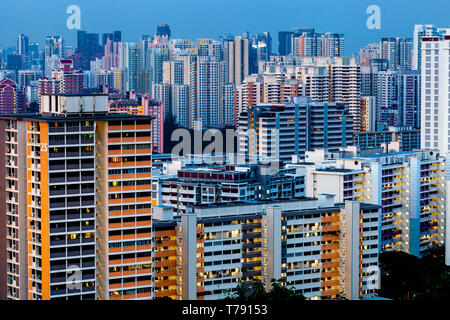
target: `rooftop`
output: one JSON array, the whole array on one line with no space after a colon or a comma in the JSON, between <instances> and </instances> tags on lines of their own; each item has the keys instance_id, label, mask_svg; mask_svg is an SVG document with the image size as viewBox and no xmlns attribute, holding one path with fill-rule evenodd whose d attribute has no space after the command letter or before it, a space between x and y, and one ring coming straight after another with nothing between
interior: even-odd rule
<instances>
[{"instance_id":1,"label":"rooftop","mask_svg":"<svg viewBox=\"0 0 450 320\"><path fill-rule=\"evenodd\" d=\"M155 118L151 116L136 115L128 114L109 113L103 114L94 114L72 115L68 116L52 115L47 115L28 113L18 114L0 114L0 119L6 120L10 119L21 120L34 120L48 122L58 121L59 122L84 121L101 121L124 120L151 120Z\"/></svg>"}]
</instances>

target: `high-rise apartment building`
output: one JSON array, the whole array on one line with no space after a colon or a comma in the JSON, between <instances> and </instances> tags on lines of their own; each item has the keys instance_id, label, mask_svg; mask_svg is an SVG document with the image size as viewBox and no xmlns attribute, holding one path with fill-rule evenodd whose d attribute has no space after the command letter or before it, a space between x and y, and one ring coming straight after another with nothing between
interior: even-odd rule
<instances>
[{"instance_id":1,"label":"high-rise apartment building","mask_svg":"<svg viewBox=\"0 0 450 320\"><path fill-rule=\"evenodd\" d=\"M19 70L18 75L18 87L20 88L27 87L33 81L35 81L39 79L42 75L41 71L39 70Z\"/></svg>"},{"instance_id":2,"label":"high-rise apartment building","mask_svg":"<svg viewBox=\"0 0 450 320\"><path fill-rule=\"evenodd\" d=\"M344 34L326 33L321 36L322 47L322 51L321 55L323 56L330 57L340 57L344 56Z\"/></svg>"},{"instance_id":3,"label":"high-rise apartment building","mask_svg":"<svg viewBox=\"0 0 450 320\"><path fill-rule=\"evenodd\" d=\"M398 62L398 69L407 71L412 70L412 57L413 39L411 38L397 38Z\"/></svg>"},{"instance_id":4,"label":"high-rise apartment building","mask_svg":"<svg viewBox=\"0 0 450 320\"><path fill-rule=\"evenodd\" d=\"M232 84L223 84L221 87L221 91L219 107L219 126L234 126L235 122L234 121L235 116L234 113L234 96L235 84L231 83Z\"/></svg>"},{"instance_id":5,"label":"high-rise apartment building","mask_svg":"<svg viewBox=\"0 0 450 320\"><path fill-rule=\"evenodd\" d=\"M363 132L376 130L377 118L376 97L372 96L361 96L361 114L360 131L364 131ZM358 129L354 131L359 131Z\"/></svg>"},{"instance_id":6,"label":"high-rise apartment building","mask_svg":"<svg viewBox=\"0 0 450 320\"><path fill-rule=\"evenodd\" d=\"M198 57L197 63L196 82L196 97L195 104L190 106L195 108L195 121L201 121L203 128L221 125L220 118L220 112L222 107L221 103L222 102L223 85L226 84L226 65L224 61L218 61L210 57Z\"/></svg>"},{"instance_id":7,"label":"high-rise apartment building","mask_svg":"<svg viewBox=\"0 0 450 320\"><path fill-rule=\"evenodd\" d=\"M351 144L353 132L352 118L344 104L330 103L326 102L322 103L315 102L306 97L293 97L283 104L261 104L250 108L240 115L238 126L240 130L238 140L238 152L243 155L257 156L263 159L277 159L288 162L292 161L292 156L304 157L305 151L323 148L336 151Z\"/></svg>"},{"instance_id":8,"label":"high-rise apartment building","mask_svg":"<svg viewBox=\"0 0 450 320\"><path fill-rule=\"evenodd\" d=\"M234 40L227 42L225 50L225 58L227 69L226 81L229 83L241 84L245 77L249 75L249 39L244 38L241 36L235 36Z\"/></svg>"},{"instance_id":9,"label":"high-rise apartment building","mask_svg":"<svg viewBox=\"0 0 450 320\"><path fill-rule=\"evenodd\" d=\"M146 62L144 65L144 69L148 69L151 71L152 77L151 76L152 83L163 83L163 62L169 60L169 52L167 48L151 48L145 52L145 56Z\"/></svg>"},{"instance_id":10,"label":"high-rise apartment building","mask_svg":"<svg viewBox=\"0 0 450 320\"><path fill-rule=\"evenodd\" d=\"M173 85L179 85L184 84L184 64L182 60L174 60L172 61L164 61L162 67L163 74L162 75L162 83Z\"/></svg>"},{"instance_id":11,"label":"high-rise apartment building","mask_svg":"<svg viewBox=\"0 0 450 320\"><path fill-rule=\"evenodd\" d=\"M39 97L45 94L56 94L60 93L71 94L77 94L82 92L84 88L84 75L83 71L79 70L74 70L73 65L73 60L67 59L58 59L58 67L51 72L51 78L44 77L39 79Z\"/></svg>"},{"instance_id":12,"label":"high-rise apartment building","mask_svg":"<svg viewBox=\"0 0 450 320\"><path fill-rule=\"evenodd\" d=\"M392 143L399 145L392 149L400 152L405 151L412 151L420 148L420 129L407 126L390 126L392 127L383 128L383 130L375 130L378 128L368 131L354 132L354 142L353 144L362 150L384 148L386 152L391 150L394 146ZM373 97L362 97L365 98L375 98Z\"/></svg>"},{"instance_id":13,"label":"high-rise apartment building","mask_svg":"<svg viewBox=\"0 0 450 320\"><path fill-rule=\"evenodd\" d=\"M151 131L152 131L152 151L156 153L162 153L164 149L164 120L165 116L164 111L164 106L162 102L158 100L152 99L147 95L142 95L133 91L125 93L113 93L108 96L108 109L110 113L114 113L138 115L153 116Z\"/></svg>"},{"instance_id":14,"label":"high-rise apartment building","mask_svg":"<svg viewBox=\"0 0 450 320\"><path fill-rule=\"evenodd\" d=\"M207 56L214 57L218 60L222 60L223 56L223 52L222 43L219 41L214 40L210 39L199 39L198 42L198 56Z\"/></svg>"},{"instance_id":15,"label":"high-rise apartment building","mask_svg":"<svg viewBox=\"0 0 450 320\"><path fill-rule=\"evenodd\" d=\"M172 113L171 106L171 85L162 83L164 84L153 83L152 86L151 94L151 98L157 100L161 102L163 106L165 115Z\"/></svg>"},{"instance_id":16,"label":"high-rise apartment building","mask_svg":"<svg viewBox=\"0 0 450 320\"><path fill-rule=\"evenodd\" d=\"M129 91L133 90L137 92L141 92L141 83L140 78L142 70L143 70L142 65L142 52L140 43L128 43L128 55L127 53L128 60L126 72L127 72L127 79L126 77L127 88Z\"/></svg>"},{"instance_id":17,"label":"high-rise apartment building","mask_svg":"<svg viewBox=\"0 0 450 320\"><path fill-rule=\"evenodd\" d=\"M77 31L77 51L81 53L85 57L87 58L86 62L82 63L81 66L83 70L87 70L89 67L89 62L94 59L96 55L101 53L102 48L99 42L99 33L88 33L85 31Z\"/></svg>"},{"instance_id":18,"label":"high-rise apartment building","mask_svg":"<svg viewBox=\"0 0 450 320\"><path fill-rule=\"evenodd\" d=\"M320 34L315 33L314 29L296 29L292 35L291 38L292 54L302 56L322 56L322 40Z\"/></svg>"},{"instance_id":19,"label":"high-rise apartment building","mask_svg":"<svg viewBox=\"0 0 450 320\"><path fill-rule=\"evenodd\" d=\"M236 86L234 100L234 108L236 123L240 113L245 112L251 107L261 103L282 103L290 97L305 96L306 94L306 85L296 79L286 79L286 75L277 73L268 73L268 72L261 75L255 74L247 76L241 85Z\"/></svg>"},{"instance_id":20,"label":"high-rise apartment building","mask_svg":"<svg viewBox=\"0 0 450 320\"><path fill-rule=\"evenodd\" d=\"M394 70L411 70L412 66L412 52L413 42L412 38L396 38L380 38L380 58L389 60L389 69Z\"/></svg>"},{"instance_id":21,"label":"high-rise apartment building","mask_svg":"<svg viewBox=\"0 0 450 320\"><path fill-rule=\"evenodd\" d=\"M144 115L153 117L152 124L152 151L156 153L164 153L164 118L165 120L164 105L159 101L153 100L147 95L142 95L142 103Z\"/></svg>"},{"instance_id":22,"label":"high-rise apartment building","mask_svg":"<svg viewBox=\"0 0 450 320\"><path fill-rule=\"evenodd\" d=\"M360 49L357 59L358 57L358 62L361 66L365 66L370 64L370 60L375 59L379 59L380 57L380 48L379 44L368 44L368 45L361 49Z\"/></svg>"},{"instance_id":23,"label":"high-rise apartment building","mask_svg":"<svg viewBox=\"0 0 450 320\"><path fill-rule=\"evenodd\" d=\"M170 38L171 34L171 31L169 25L166 23L161 23L157 25L157 30L156 35L159 36L164 36L168 38Z\"/></svg>"},{"instance_id":24,"label":"high-rise apartment building","mask_svg":"<svg viewBox=\"0 0 450 320\"><path fill-rule=\"evenodd\" d=\"M212 300L225 298L228 293L234 291L239 281L243 281L246 286L254 284L257 279L270 286L271 279L279 279L282 285L301 293L308 299L316 300L333 298L343 292L348 299L358 299L374 295L378 287L370 277L371 269L378 267L379 231L379 206L356 202L335 203L331 196L321 195L317 198L304 198L255 202L222 203L197 205L191 206L188 212L179 217L172 217L168 214L160 215L161 219L155 222L155 227L162 231L158 234L167 236L166 245L177 242L176 249L177 254L161 252L162 258L157 260L177 263L171 265L171 272L176 271L176 281L169 282L173 290L159 290L160 296L170 296L185 300Z\"/></svg>"},{"instance_id":25,"label":"high-rise apartment building","mask_svg":"<svg viewBox=\"0 0 450 320\"><path fill-rule=\"evenodd\" d=\"M359 155L353 151L332 155L321 150L307 154L304 164L293 164L287 166L296 166L300 168L298 173L306 173L306 196L316 196L323 193L336 195L336 201L342 201L353 200L370 203L382 206L380 226L380 251L391 251L400 250L420 257L427 249L435 245L444 243L445 217L445 160L436 150L427 150Z\"/></svg>"},{"instance_id":26,"label":"high-rise apartment building","mask_svg":"<svg viewBox=\"0 0 450 320\"><path fill-rule=\"evenodd\" d=\"M172 109L173 115L178 125L185 128L188 128L190 123L191 123L190 118L189 112L190 108L190 89L188 85L172 85Z\"/></svg>"},{"instance_id":27,"label":"high-rise apartment building","mask_svg":"<svg viewBox=\"0 0 450 320\"><path fill-rule=\"evenodd\" d=\"M398 55L396 38L381 38L380 41L380 58L388 60L389 65L389 69L394 70L398 69L397 68L398 58L397 53Z\"/></svg>"},{"instance_id":28,"label":"high-rise apartment building","mask_svg":"<svg viewBox=\"0 0 450 320\"><path fill-rule=\"evenodd\" d=\"M297 66L296 77L304 86L305 90L305 95L315 101L320 102L328 102L330 98L330 82L329 71L326 66L302 66L298 67Z\"/></svg>"},{"instance_id":29,"label":"high-rise apartment building","mask_svg":"<svg viewBox=\"0 0 450 320\"><path fill-rule=\"evenodd\" d=\"M402 71L399 75L399 102L402 109L402 126L409 126L415 128L420 128L421 104L421 76L420 71L414 70L407 71Z\"/></svg>"},{"instance_id":30,"label":"high-rise apartment building","mask_svg":"<svg viewBox=\"0 0 450 320\"><path fill-rule=\"evenodd\" d=\"M295 29L290 35L291 47L291 52L285 54L314 57L320 56L329 57L337 57L344 56L344 34L328 33L323 34L319 33L316 33L314 29Z\"/></svg>"},{"instance_id":31,"label":"high-rise apartment building","mask_svg":"<svg viewBox=\"0 0 450 320\"><path fill-rule=\"evenodd\" d=\"M175 171L175 174L165 174L152 178L152 200L159 206L163 205L172 208L175 214L186 213L190 205L223 202L239 202L243 201L277 199L305 196L304 183L304 176L296 174L294 169L272 168L266 164L259 162L239 164L239 159L232 160L228 159L230 163L224 164L213 164L207 165L193 163L196 159L190 159L185 163L179 160L174 160L168 167L169 172Z\"/></svg>"},{"instance_id":32,"label":"high-rise apartment building","mask_svg":"<svg viewBox=\"0 0 450 320\"><path fill-rule=\"evenodd\" d=\"M412 70L420 70L421 66L422 56L421 58L422 50L422 37L437 37L442 40L446 34L449 35L450 33L450 28L438 28L433 25L415 25L414 29L413 40L412 63Z\"/></svg>"},{"instance_id":33,"label":"high-rise apartment building","mask_svg":"<svg viewBox=\"0 0 450 320\"><path fill-rule=\"evenodd\" d=\"M449 138L450 123L447 118L450 116L450 106L449 102L450 84L449 74L450 70L450 36L446 36L441 40L438 36L432 37L422 37L421 66L421 77L422 81L421 92L421 126L422 148L437 148L444 156L450 152L450 142Z\"/></svg>"},{"instance_id":34,"label":"high-rise apartment building","mask_svg":"<svg viewBox=\"0 0 450 320\"><path fill-rule=\"evenodd\" d=\"M17 44L17 53L20 55L29 57L29 38L23 34L19 34L21 35L18 35Z\"/></svg>"},{"instance_id":35,"label":"high-rise apartment building","mask_svg":"<svg viewBox=\"0 0 450 320\"><path fill-rule=\"evenodd\" d=\"M152 78L151 70L144 68L144 60L142 44L143 43L137 42L133 43L128 43L127 48L127 59L126 78L126 82L128 91L134 90L135 91L142 94L149 94L151 91L151 86Z\"/></svg>"},{"instance_id":36,"label":"high-rise apartment building","mask_svg":"<svg viewBox=\"0 0 450 320\"><path fill-rule=\"evenodd\" d=\"M361 80L361 75L360 66L356 63L356 59L353 57L350 58L346 57L335 57L332 64L329 65L330 89L329 90L330 95L328 101L347 105L353 118L353 126L354 130L358 130L360 127Z\"/></svg>"},{"instance_id":37,"label":"high-rise apartment building","mask_svg":"<svg viewBox=\"0 0 450 320\"><path fill-rule=\"evenodd\" d=\"M399 99L400 95L399 94L400 90L399 85L399 73L396 71L387 70L389 71L382 71L378 73L377 100L377 122L384 124L388 126L398 126L402 124L402 112Z\"/></svg>"},{"instance_id":38,"label":"high-rise apartment building","mask_svg":"<svg viewBox=\"0 0 450 320\"><path fill-rule=\"evenodd\" d=\"M421 37L421 77L422 81L421 90L421 144L422 148L437 148L442 155L446 158L446 189L447 195L450 191L450 180L449 176L450 168L448 164L450 163L450 120L450 104L449 100L450 90L450 35L444 35L442 40L441 36ZM447 224L446 229L446 264L450 265L450 232L450 219L446 219ZM446 209L450 209L450 203L447 197Z\"/></svg>"},{"instance_id":39,"label":"high-rise apartment building","mask_svg":"<svg viewBox=\"0 0 450 320\"><path fill-rule=\"evenodd\" d=\"M4 78L3 80L0 80L0 114L5 114L22 113L26 111L26 103L27 99L25 93L22 88L18 87L16 83L12 80L8 78Z\"/></svg>"}]
</instances>

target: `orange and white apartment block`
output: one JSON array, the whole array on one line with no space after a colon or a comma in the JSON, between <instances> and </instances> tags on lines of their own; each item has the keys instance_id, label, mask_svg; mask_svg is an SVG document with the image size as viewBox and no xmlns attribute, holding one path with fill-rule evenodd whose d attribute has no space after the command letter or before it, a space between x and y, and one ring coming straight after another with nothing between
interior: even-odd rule
<instances>
[{"instance_id":1,"label":"orange and white apartment block","mask_svg":"<svg viewBox=\"0 0 450 320\"><path fill-rule=\"evenodd\" d=\"M151 166L152 146L151 125L152 117L108 113L107 95L58 94L54 95L43 95L40 114L1 116L0 121L0 139L5 142L0 150L4 179L0 184L1 215L0 222L0 283L5 284L0 290L0 299L106 299L122 300L129 299L149 299L153 298L152 275L152 257Z\"/></svg>"}]
</instances>

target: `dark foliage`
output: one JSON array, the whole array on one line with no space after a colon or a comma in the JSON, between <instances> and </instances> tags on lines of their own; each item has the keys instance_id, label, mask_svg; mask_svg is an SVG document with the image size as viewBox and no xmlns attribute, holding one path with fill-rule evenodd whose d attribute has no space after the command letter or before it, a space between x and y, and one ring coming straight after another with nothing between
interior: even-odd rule
<instances>
[{"instance_id":1,"label":"dark foliage","mask_svg":"<svg viewBox=\"0 0 450 320\"><path fill-rule=\"evenodd\" d=\"M430 249L420 258L408 254L403 252L385 252L380 255L381 269L381 288L378 295L396 300L450 300L450 268L444 264L445 250L444 246L437 246Z\"/></svg>"}]
</instances>

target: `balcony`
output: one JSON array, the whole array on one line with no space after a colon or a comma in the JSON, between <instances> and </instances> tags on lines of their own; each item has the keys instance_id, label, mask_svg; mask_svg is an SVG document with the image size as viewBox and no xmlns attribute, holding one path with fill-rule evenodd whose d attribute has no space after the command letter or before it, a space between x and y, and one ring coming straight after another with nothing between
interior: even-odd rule
<instances>
[{"instance_id":1,"label":"balcony","mask_svg":"<svg viewBox=\"0 0 450 320\"><path fill-rule=\"evenodd\" d=\"M258 266L261 266L261 261L252 261L250 262L246 262L242 263L242 268L250 268Z\"/></svg>"}]
</instances>

